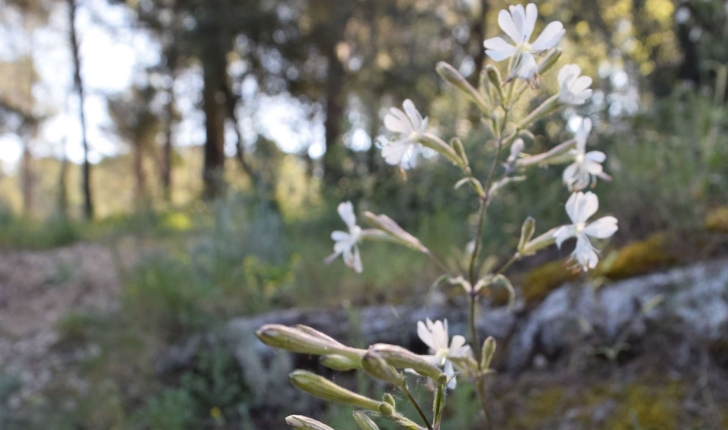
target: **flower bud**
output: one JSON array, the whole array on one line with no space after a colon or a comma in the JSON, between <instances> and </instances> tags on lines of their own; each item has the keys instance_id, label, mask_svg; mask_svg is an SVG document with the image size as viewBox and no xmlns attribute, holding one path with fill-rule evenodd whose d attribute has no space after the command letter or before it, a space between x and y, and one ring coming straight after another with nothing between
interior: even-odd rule
<instances>
[{"instance_id":1,"label":"flower bud","mask_svg":"<svg viewBox=\"0 0 728 430\"><path fill-rule=\"evenodd\" d=\"M355 421L361 430L380 430L379 428L367 415L360 411L353 411L353 417Z\"/></svg>"},{"instance_id":2,"label":"flower bud","mask_svg":"<svg viewBox=\"0 0 728 430\"><path fill-rule=\"evenodd\" d=\"M395 242L425 253L428 251L417 238L413 236L400 227L394 220L385 215L376 215L368 211L363 214L364 218L369 224L387 234L390 240Z\"/></svg>"},{"instance_id":3,"label":"flower bud","mask_svg":"<svg viewBox=\"0 0 728 430\"><path fill-rule=\"evenodd\" d=\"M488 337L484 342L482 347L481 362L481 369L488 369L490 365L496 349L496 343L494 337Z\"/></svg>"},{"instance_id":4,"label":"flower bud","mask_svg":"<svg viewBox=\"0 0 728 430\"><path fill-rule=\"evenodd\" d=\"M573 161L574 157L571 150L575 144L573 139L560 144L550 150L540 154L526 157L519 158L516 162L517 167L526 167L536 165L547 165L560 164Z\"/></svg>"},{"instance_id":5,"label":"flower bud","mask_svg":"<svg viewBox=\"0 0 728 430\"><path fill-rule=\"evenodd\" d=\"M507 159L507 164L512 164L518 160L520 154L523 150L525 145L523 139L520 138L515 140L511 147L509 156Z\"/></svg>"},{"instance_id":6,"label":"flower bud","mask_svg":"<svg viewBox=\"0 0 728 430\"><path fill-rule=\"evenodd\" d=\"M333 430L332 428L322 423L307 417L299 415L293 415L286 418L286 422L292 429L297 430Z\"/></svg>"},{"instance_id":7,"label":"flower bud","mask_svg":"<svg viewBox=\"0 0 728 430\"><path fill-rule=\"evenodd\" d=\"M521 236L519 242L518 249L517 247L519 253L523 253L523 250L526 244L530 241L533 236L535 232L535 219L529 216L524 222L522 226L521 232Z\"/></svg>"},{"instance_id":8,"label":"flower bud","mask_svg":"<svg viewBox=\"0 0 728 430\"><path fill-rule=\"evenodd\" d=\"M443 384L447 382L448 377L445 373L441 372L439 368L430 363L420 356L404 348L398 346L386 344L374 344L370 349L381 356L387 363L396 368L410 368L420 374L431 378L439 384Z\"/></svg>"},{"instance_id":9,"label":"flower bud","mask_svg":"<svg viewBox=\"0 0 728 430\"><path fill-rule=\"evenodd\" d=\"M345 389L330 381L325 378L310 372L301 370L296 370L289 375L291 383L297 388L314 396L324 400L345 404L373 411L379 411L381 403Z\"/></svg>"},{"instance_id":10,"label":"flower bud","mask_svg":"<svg viewBox=\"0 0 728 430\"><path fill-rule=\"evenodd\" d=\"M544 74L549 70L557 63L561 56L563 52L560 48L552 49L542 61L540 65L538 70L538 74Z\"/></svg>"},{"instance_id":11,"label":"flower bud","mask_svg":"<svg viewBox=\"0 0 728 430\"><path fill-rule=\"evenodd\" d=\"M340 355L336 354L332 354L320 357L320 363L325 366L331 369L338 371L348 371L362 368L361 367L361 362L358 360L353 360L345 356Z\"/></svg>"},{"instance_id":12,"label":"flower bud","mask_svg":"<svg viewBox=\"0 0 728 430\"><path fill-rule=\"evenodd\" d=\"M485 69L485 72L487 76L487 79L493 89L494 88L498 96L499 102L502 103L505 101L505 96L502 89L503 83L499 70L495 66L488 64Z\"/></svg>"},{"instance_id":13,"label":"flower bud","mask_svg":"<svg viewBox=\"0 0 728 430\"><path fill-rule=\"evenodd\" d=\"M264 343L269 346L287 350L298 353L317 355L328 355L333 353L346 356L352 359L357 359L363 355L364 351L357 350L353 348L347 347L322 334L324 337L315 336L299 329L274 324L270 324L262 327L256 332L256 336Z\"/></svg>"},{"instance_id":14,"label":"flower bud","mask_svg":"<svg viewBox=\"0 0 728 430\"><path fill-rule=\"evenodd\" d=\"M391 394L387 393L386 392L383 396L382 401L386 403L391 405L392 407L396 409L396 402L394 398Z\"/></svg>"},{"instance_id":15,"label":"flower bud","mask_svg":"<svg viewBox=\"0 0 728 430\"><path fill-rule=\"evenodd\" d=\"M498 69L492 65L488 64L485 69L487 76L488 80L493 87L500 88L503 84L501 75Z\"/></svg>"},{"instance_id":16,"label":"flower bud","mask_svg":"<svg viewBox=\"0 0 728 430\"><path fill-rule=\"evenodd\" d=\"M422 145L431 149L437 152L461 168L467 167L463 159L457 154L453 148L448 145L438 137L430 133L426 133L421 136L419 141Z\"/></svg>"},{"instance_id":17,"label":"flower bud","mask_svg":"<svg viewBox=\"0 0 728 430\"><path fill-rule=\"evenodd\" d=\"M293 328L304 332L313 336L329 342L343 346L345 346L331 337L311 327L300 324L296 324Z\"/></svg>"},{"instance_id":18,"label":"flower bud","mask_svg":"<svg viewBox=\"0 0 728 430\"><path fill-rule=\"evenodd\" d=\"M499 113L498 111L493 111L491 115L491 125L494 135L499 136L501 135L502 131L502 117Z\"/></svg>"},{"instance_id":19,"label":"flower bud","mask_svg":"<svg viewBox=\"0 0 728 430\"><path fill-rule=\"evenodd\" d=\"M554 243L555 243L555 234L559 227L552 229L541 235L531 240L524 245L519 249L519 253L523 256L531 255L539 250L547 247Z\"/></svg>"},{"instance_id":20,"label":"flower bud","mask_svg":"<svg viewBox=\"0 0 728 430\"><path fill-rule=\"evenodd\" d=\"M368 351L361 360L362 369L375 378L392 384L396 386L402 386L405 380L404 376L399 372L398 372L380 356L372 351Z\"/></svg>"},{"instance_id":21,"label":"flower bud","mask_svg":"<svg viewBox=\"0 0 728 430\"><path fill-rule=\"evenodd\" d=\"M379 406L379 412L383 415L389 417L390 417L394 416L396 412L393 406L387 403L381 403Z\"/></svg>"},{"instance_id":22,"label":"flower bud","mask_svg":"<svg viewBox=\"0 0 728 430\"><path fill-rule=\"evenodd\" d=\"M465 151L464 146L459 138L455 137L451 139L450 144L461 159L464 161L465 165L468 165L469 163L467 155Z\"/></svg>"},{"instance_id":23,"label":"flower bud","mask_svg":"<svg viewBox=\"0 0 728 430\"><path fill-rule=\"evenodd\" d=\"M476 90L457 70L447 63L443 62L438 62L436 69L439 75L452 85L461 90L476 103L481 110L488 111L489 109L488 105L482 97Z\"/></svg>"}]
</instances>

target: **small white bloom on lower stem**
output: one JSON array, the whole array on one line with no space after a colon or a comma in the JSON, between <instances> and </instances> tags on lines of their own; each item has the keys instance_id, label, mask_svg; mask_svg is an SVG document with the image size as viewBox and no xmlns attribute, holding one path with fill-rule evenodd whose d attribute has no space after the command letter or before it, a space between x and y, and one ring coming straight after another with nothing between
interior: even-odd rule
<instances>
[{"instance_id":1,"label":"small white bloom on lower stem","mask_svg":"<svg viewBox=\"0 0 728 430\"><path fill-rule=\"evenodd\" d=\"M611 237L618 229L616 217L610 216L603 217L587 225L587 220L597 212L599 205L598 198L593 192L577 192L572 194L565 206L566 211L573 224L560 227L555 234L556 243L559 248L564 241L570 238L576 237L576 246L570 257L570 261L574 261L578 267L585 271L595 268L599 259L597 251L591 244L589 237L600 239Z\"/></svg>"},{"instance_id":2,"label":"small white bloom on lower stem","mask_svg":"<svg viewBox=\"0 0 728 430\"><path fill-rule=\"evenodd\" d=\"M424 356L425 358L433 364L439 366L444 366L444 370L449 378L448 389L455 389L457 384L455 372L452 363L448 358L453 357L457 358L462 357L470 353L470 347L466 345L466 341L464 337L459 335L453 336L451 343L450 341L447 320L433 322L428 318L425 323L418 321L418 335L423 342L429 347L433 355Z\"/></svg>"},{"instance_id":3,"label":"small white bloom on lower stem","mask_svg":"<svg viewBox=\"0 0 728 430\"><path fill-rule=\"evenodd\" d=\"M531 44L531 38L537 18L538 12L535 4L530 3L525 8L521 5L510 6L509 11L501 10L498 16L498 24L503 31L512 40L513 44L508 43L505 39L498 37L491 38L484 41L487 55L495 61L501 61L514 56L513 66L508 80L516 77L527 80L532 80L538 71L538 66L534 56L544 52L553 47L558 43L565 33L562 23L558 21L549 23L538 38Z\"/></svg>"},{"instance_id":4,"label":"small white bloom on lower stem","mask_svg":"<svg viewBox=\"0 0 728 430\"><path fill-rule=\"evenodd\" d=\"M382 155L387 163L391 165L405 164L409 163L415 159L420 149L421 145L419 141L428 128L428 118L423 118L410 99L406 99L403 104L404 111L393 107L384 119L385 126L390 132L398 134L399 139L389 142L382 150Z\"/></svg>"},{"instance_id":5,"label":"small white bloom on lower stem","mask_svg":"<svg viewBox=\"0 0 728 430\"><path fill-rule=\"evenodd\" d=\"M562 67L558 74L557 78L560 90L558 99L561 103L569 105L582 105L592 96L592 90L589 88L592 83L592 78L587 76L580 76L581 70L579 66L575 64L569 64Z\"/></svg>"},{"instance_id":6,"label":"small white bloom on lower stem","mask_svg":"<svg viewBox=\"0 0 728 430\"><path fill-rule=\"evenodd\" d=\"M610 176L603 172L603 168L601 164L606 159L606 155L600 151L594 151L586 152L586 144L593 124L589 118L585 118L581 122L575 136L575 148L570 151L574 157L574 162L565 169L563 173L563 182L571 191L579 191L596 182L598 176L604 180L611 180Z\"/></svg>"},{"instance_id":7,"label":"small white bloom on lower stem","mask_svg":"<svg viewBox=\"0 0 728 430\"><path fill-rule=\"evenodd\" d=\"M337 209L339 214L349 228L349 232L339 231L332 232L331 237L335 242L334 247L334 253L325 259L325 263L329 264L341 254L344 261L347 266L353 269L358 273L361 273L363 269L359 251L358 244L362 234L362 229L356 225L356 218L352 203L348 201L340 204Z\"/></svg>"}]
</instances>

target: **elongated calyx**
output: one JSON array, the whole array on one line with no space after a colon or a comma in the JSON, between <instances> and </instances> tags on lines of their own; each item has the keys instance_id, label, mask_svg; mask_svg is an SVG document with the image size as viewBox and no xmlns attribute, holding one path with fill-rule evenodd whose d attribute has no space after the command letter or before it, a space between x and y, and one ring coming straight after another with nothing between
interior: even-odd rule
<instances>
[{"instance_id":1,"label":"elongated calyx","mask_svg":"<svg viewBox=\"0 0 728 430\"><path fill-rule=\"evenodd\" d=\"M298 415L291 415L286 418L286 422L292 429L297 430L333 430L332 428L320 422L310 418L304 416Z\"/></svg>"},{"instance_id":2,"label":"elongated calyx","mask_svg":"<svg viewBox=\"0 0 728 430\"><path fill-rule=\"evenodd\" d=\"M473 100L473 101L482 111L486 112L490 110L490 108L479 92L452 66L445 62L438 62L436 68L439 75L449 83L465 93L469 97Z\"/></svg>"},{"instance_id":3,"label":"elongated calyx","mask_svg":"<svg viewBox=\"0 0 728 430\"><path fill-rule=\"evenodd\" d=\"M363 214L365 220L374 227L386 233L390 238L390 240L422 252L428 252L427 248L423 246L421 242L416 238L399 226L396 222L386 215L377 215L368 211Z\"/></svg>"},{"instance_id":4,"label":"elongated calyx","mask_svg":"<svg viewBox=\"0 0 728 430\"><path fill-rule=\"evenodd\" d=\"M348 371L357 369L361 369L361 361L359 360L351 359L345 356L335 354L327 355L321 357L320 362L323 365L331 369L339 371Z\"/></svg>"},{"instance_id":5,"label":"elongated calyx","mask_svg":"<svg viewBox=\"0 0 728 430\"><path fill-rule=\"evenodd\" d=\"M362 368L368 373L375 378L392 384L396 386L402 386L405 381L404 375L396 370L389 364L378 354L370 350L364 356L361 361Z\"/></svg>"},{"instance_id":6,"label":"elongated calyx","mask_svg":"<svg viewBox=\"0 0 728 430\"><path fill-rule=\"evenodd\" d=\"M324 400L345 404L372 411L380 412L384 403L373 400L343 388L323 377L308 371L300 370L296 370L289 375L290 382L297 388L314 396Z\"/></svg>"},{"instance_id":7,"label":"elongated calyx","mask_svg":"<svg viewBox=\"0 0 728 430\"><path fill-rule=\"evenodd\" d=\"M370 350L376 353L380 356L388 363L395 368L404 369L410 368L420 374L431 378L439 384L445 383L448 378L446 374L440 371L441 370L418 355L404 348L395 345L383 344L376 344L370 347Z\"/></svg>"},{"instance_id":8,"label":"elongated calyx","mask_svg":"<svg viewBox=\"0 0 728 430\"><path fill-rule=\"evenodd\" d=\"M296 328L273 324L263 326L256 332L256 336L264 343L269 346L287 350L298 353L318 355L323 355L338 354L354 360L358 359L366 352L345 346L323 334L318 335Z\"/></svg>"},{"instance_id":9,"label":"elongated calyx","mask_svg":"<svg viewBox=\"0 0 728 430\"><path fill-rule=\"evenodd\" d=\"M379 428L373 420L361 411L353 411L353 417L355 421L361 430L380 430Z\"/></svg>"}]
</instances>

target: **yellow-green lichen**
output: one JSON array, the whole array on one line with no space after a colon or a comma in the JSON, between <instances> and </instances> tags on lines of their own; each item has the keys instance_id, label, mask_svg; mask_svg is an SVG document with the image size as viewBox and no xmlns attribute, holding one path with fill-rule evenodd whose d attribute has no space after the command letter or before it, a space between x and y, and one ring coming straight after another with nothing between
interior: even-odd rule
<instances>
[{"instance_id":1,"label":"yellow-green lichen","mask_svg":"<svg viewBox=\"0 0 728 430\"><path fill-rule=\"evenodd\" d=\"M676 382L661 386L651 386L636 384L630 385L616 395L619 400L618 407L603 424L602 429L607 430L633 430L637 428L644 430L677 430L679 426L679 420L678 413L683 395L681 384Z\"/></svg>"},{"instance_id":2,"label":"yellow-green lichen","mask_svg":"<svg viewBox=\"0 0 728 430\"><path fill-rule=\"evenodd\" d=\"M713 232L728 233L728 206L723 206L709 211L705 218L703 226L705 230Z\"/></svg>"},{"instance_id":3,"label":"yellow-green lichen","mask_svg":"<svg viewBox=\"0 0 728 430\"><path fill-rule=\"evenodd\" d=\"M563 260L547 263L530 270L526 275L522 285L522 298L530 303L535 302L539 302L545 298L548 294L566 282L577 279L578 275L566 267Z\"/></svg>"},{"instance_id":4,"label":"yellow-green lichen","mask_svg":"<svg viewBox=\"0 0 728 430\"><path fill-rule=\"evenodd\" d=\"M677 259L669 250L671 242L667 233L656 233L641 241L634 242L618 250L615 257L606 259L598 269L598 273L610 279L622 279L646 273L657 268L674 263Z\"/></svg>"},{"instance_id":5,"label":"yellow-green lichen","mask_svg":"<svg viewBox=\"0 0 728 430\"><path fill-rule=\"evenodd\" d=\"M543 428L543 425L551 421L557 421L564 409L564 404L567 399L565 388L556 386L558 387L550 387L529 393L521 410L509 419L506 428L514 430Z\"/></svg>"}]
</instances>

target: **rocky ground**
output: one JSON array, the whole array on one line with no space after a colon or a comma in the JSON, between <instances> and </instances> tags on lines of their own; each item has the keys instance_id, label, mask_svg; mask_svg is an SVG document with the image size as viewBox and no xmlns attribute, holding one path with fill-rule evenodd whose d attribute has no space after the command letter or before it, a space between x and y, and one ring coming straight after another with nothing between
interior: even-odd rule
<instances>
[{"instance_id":1,"label":"rocky ground","mask_svg":"<svg viewBox=\"0 0 728 430\"><path fill-rule=\"evenodd\" d=\"M477 322L480 332L498 338L499 350L496 366L500 372L489 383L491 418L503 429L618 429L717 430L728 428L728 307L728 260L716 259L600 285L571 281L549 291L538 301L520 301L512 312L504 307L484 308ZM73 316L113 312L118 308L121 285L118 267L128 267L111 249L95 244L80 244L52 251L4 253L0 259L0 368L7 374L19 375L23 387L10 401L11 408L41 392L55 376L74 374L67 371L99 351L93 343L81 342L70 348L59 347L61 332L72 326ZM253 331L264 323L307 324L325 331L339 339L362 347L375 342L399 343L424 353L414 331L416 322L427 317L449 319L452 332L465 332L466 315L457 300L443 296L432 307L384 306L329 311L296 309L231 320L221 332L196 335L158 356L155 368L160 380L167 380L194 367L198 356L212 343L230 350L255 397L248 407L251 416L260 417L259 428L274 425L287 413L315 410L322 405L310 402L290 387L286 375L295 366L323 371L313 359L272 352L252 336ZM464 384L463 397L453 399L464 404L471 400ZM337 375L339 382L355 383L355 377ZM458 419L459 409L449 409L450 420ZM479 424L453 420L466 428Z\"/></svg>"},{"instance_id":2,"label":"rocky ground","mask_svg":"<svg viewBox=\"0 0 728 430\"><path fill-rule=\"evenodd\" d=\"M34 251L7 252L0 255L0 368L7 374L19 375L23 386L22 397L30 397L48 383L56 370L63 367L63 362L71 358L51 352L59 337L58 327L69 315L91 313L103 313L115 310L118 305L117 299L120 287L114 255L108 248L96 244L83 243L72 246L43 252Z\"/></svg>"}]
</instances>

